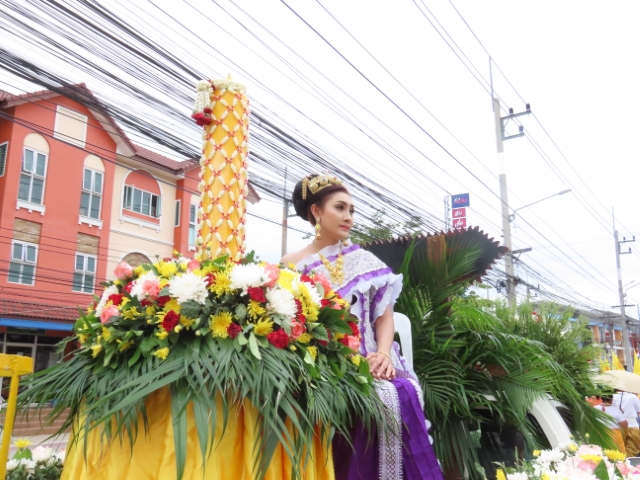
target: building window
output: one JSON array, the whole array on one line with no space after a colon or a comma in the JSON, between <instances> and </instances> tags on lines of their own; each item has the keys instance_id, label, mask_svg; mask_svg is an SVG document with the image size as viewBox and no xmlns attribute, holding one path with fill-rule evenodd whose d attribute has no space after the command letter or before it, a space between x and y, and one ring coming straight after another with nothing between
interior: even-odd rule
<instances>
[{"instance_id":1,"label":"building window","mask_svg":"<svg viewBox=\"0 0 640 480\"><path fill-rule=\"evenodd\" d=\"M82 114L58 105L56 115L54 129L54 137L61 140L81 147L85 146L87 127L87 116Z\"/></svg>"},{"instance_id":2,"label":"building window","mask_svg":"<svg viewBox=\"0 0 640 480\"><path fill-rule=\"evenodd\" d=\"M181 200L176 200L175 215L174 226L176 227L180 226L181 212Z\"/></svg>"},{"instance_id":3,"label":"building window","mask_svg":"<svg viewBox=\"0 0 640 480\"><path fill-rule=\"evenodd\" d=\"M35 272L38 246L35 244L14 240L12 244L12 250L11 259L9 265L9 270L8 281L11 283L18 283L28 285L33 285L35 281Z\"/></svg>"},{"instance_id":4,"label":"building window","mask_svg":"<svg viewBox=\"0 0 640 480\"><path fill-rule=\"evenodd\" d=\"M96 273L96 257L91 255L77 253L75 260L75 270L73 276L73 281L72 290L74 291L86 293L93 293Z\"/></svg>"},{"instance_id":5,"label":"building window","mask_svg":"<svg viewBox=\"0 0 640 480\"><path fill-rule=\"evenodd\" d=\"M157 218L161 216L161 196L141 190L132 186L125 186L124 193L124 208L131 211Z\"/></svg>"},{"instance_id":6,"label":"building window","mask_svg":"<svg viewBox=\"0 0 640 480\"><path fill-rule=\"evenodd\" d=\"M4 176L5 175L6 167L6 163L8 152L8 142L5 142L0 144L0 176Z\"/></svg>"},{"instance_id":7,"label":"building window","mask_svg":"<svg viewBox=\"0 0 640 480\"><path fill-rule=\"evenodd\" d=\"M195 245L196 235L196 221L197 217L196 213L197 209L196 205L190 204L189 229L189 245Z\"/></svg>"},{"instance_id":8,"label":"building window","mask_svg":"<svg viewBox=\"0 0 640 480\"><path fill-rule=\"evenodd\" d=\"M100 209L103 184L103 173L87 168L84 169L83 186L81 196L80 215L96 219L100 219Z\"/></svg>"},{"instance_id":9,"label":"building window","mask_svg":"<svg viewBox=\"0 0 640 480\"><path fill-rule=\"evenodd\" d=\"M47 158L47 154L25 147L24 152L20 181L18 199L24 201L40 205L43 203L43 197L46 167Z\"/></svg>"}]
</instances>

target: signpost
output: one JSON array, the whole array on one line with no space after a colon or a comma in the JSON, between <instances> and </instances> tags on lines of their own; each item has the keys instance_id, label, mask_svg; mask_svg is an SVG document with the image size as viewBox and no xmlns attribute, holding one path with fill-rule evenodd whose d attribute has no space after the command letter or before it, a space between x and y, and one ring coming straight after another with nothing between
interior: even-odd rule
<instances>
[{"instance_id":1,"label":"signpost","mask_svg":"<svg viewBox=\"0 0 640 480\"><path fill-rule=\"evenodd\" d=\"M466 228L467 224L466 211L466 207L470 207L470 198L469 193L451 195L451 204L452 208L451 212L452 222L452 227L455 229L461 229Z\"/></svg>"}]
</instances>

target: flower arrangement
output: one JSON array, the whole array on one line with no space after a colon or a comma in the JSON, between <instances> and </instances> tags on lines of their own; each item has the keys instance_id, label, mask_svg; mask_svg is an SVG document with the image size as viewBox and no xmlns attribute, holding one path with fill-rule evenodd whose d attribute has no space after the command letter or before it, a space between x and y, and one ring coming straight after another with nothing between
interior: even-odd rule
<instances>
[{"instance_id":1,"label":"flower arrangement","mask_svg":"<svg viewBox=\"0 0 640 480\"><path fill-rule=\"evenodd\" d=\"M72 356L54 367L26 378L27 389L19 396L19 404L40 403L57 399L50 423L67 408L71 413L59 430L66 431L82 418L86 430L102 425L102 432L110 441L115 435L126 436L134 443L139 414L144 414L145 401L152 392L166 387L170 389L174 422L186 421L187 404L193 403L201 443L210 444L217 420L227 422L230 409L247 399L258 409L264 434L257 441L256 452L273 452L273 445L284 438L296 446L287 452L294 465L302 464L308 454L303 439L311 438L316 424L324 425L346 434L357 419L368 425L380 421L383 408L374 390L368 364L358 353L360 337L357 319L350 316L348 303L332 290L330 282L319 274L303 275L291 269L256 261L251 254L236 264L225 257L203 261L176 256L134 267L122 262L115 270L115 280L104 284L104 291L76 322L73 336L69 339L77 348ZM184 464L186 432L176 428L175 439L179 467ZM258 477L270 459L265 455L257 461ZM222 414L211 415L220 396L224 398ZM118 417L117 427L110 421L114 414ZM289 420L296 432L286 431Z\"/></svg>"},{"instance_id":2,"label":"flower arrangement","mask_svg":"<svg viewBox=\"0 0 640 480\"><path fill-rule=\"evenodd\" d=\"M567 443L549 450L537 450L533 452L534 460L523 463L515 468L502 468L497 471L496 480L622 480L640 480L640 466L633 466L628 463L624 454L616 450L607 450L595 445L583 445L579 446L574 443Z\"/></svg>"},{"instance_id":3,"label":"flower arrangement","mask_svg":"<svg viewBox=\"0 0 640 480\"><path fill-rule=\"evenodd\" d=\"M6 480L57 480L60 478L64 461L64 452L59 453L55 452L49 447L38 446L33 451L28 447L33 443L25 439L21 439L14 442L18 449L13 458L7 462L6 469Z\"/></svg>"}]
</instances>

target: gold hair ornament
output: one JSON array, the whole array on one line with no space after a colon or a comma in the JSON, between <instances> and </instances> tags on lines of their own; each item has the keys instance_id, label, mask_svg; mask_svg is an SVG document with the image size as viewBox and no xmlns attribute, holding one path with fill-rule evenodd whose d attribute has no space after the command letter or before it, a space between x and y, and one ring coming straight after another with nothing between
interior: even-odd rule
<instances>
[{"instance_id":1,"label":"gold hair ornament","mask_svg":"<svg viewBox=\"0 0 640 480\"><path fill-rule=\"evenodd\" d=\"M307 190L309 190L312 195L316 193L326 187L332 185L342 185L342 180L338 179L337 177L325 174L321 174L311 178L305 176L302 181L302 199L305 200L307 199Z\"/></svg>"}]
</instances>

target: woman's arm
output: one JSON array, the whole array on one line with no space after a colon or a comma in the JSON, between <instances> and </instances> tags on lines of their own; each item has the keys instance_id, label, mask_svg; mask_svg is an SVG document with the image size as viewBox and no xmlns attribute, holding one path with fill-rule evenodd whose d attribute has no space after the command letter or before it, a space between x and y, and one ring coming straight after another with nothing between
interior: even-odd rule
<instances>
[{"instance_id":1,"label":"woman's arm","mask_svg":"<svg viewBox=\"0 0 640 480\"><path fill-rule=\"evenodd\" d=\"M370 352L367 357L372 375L377 379L381 379L390 380L395 377L395 371L391 359L391 349L395 332L393 316L393 307L390 305L381 316L376 319L374 326L376 334L377 348L377 353Z\"/></svg>"}]
</instances>

